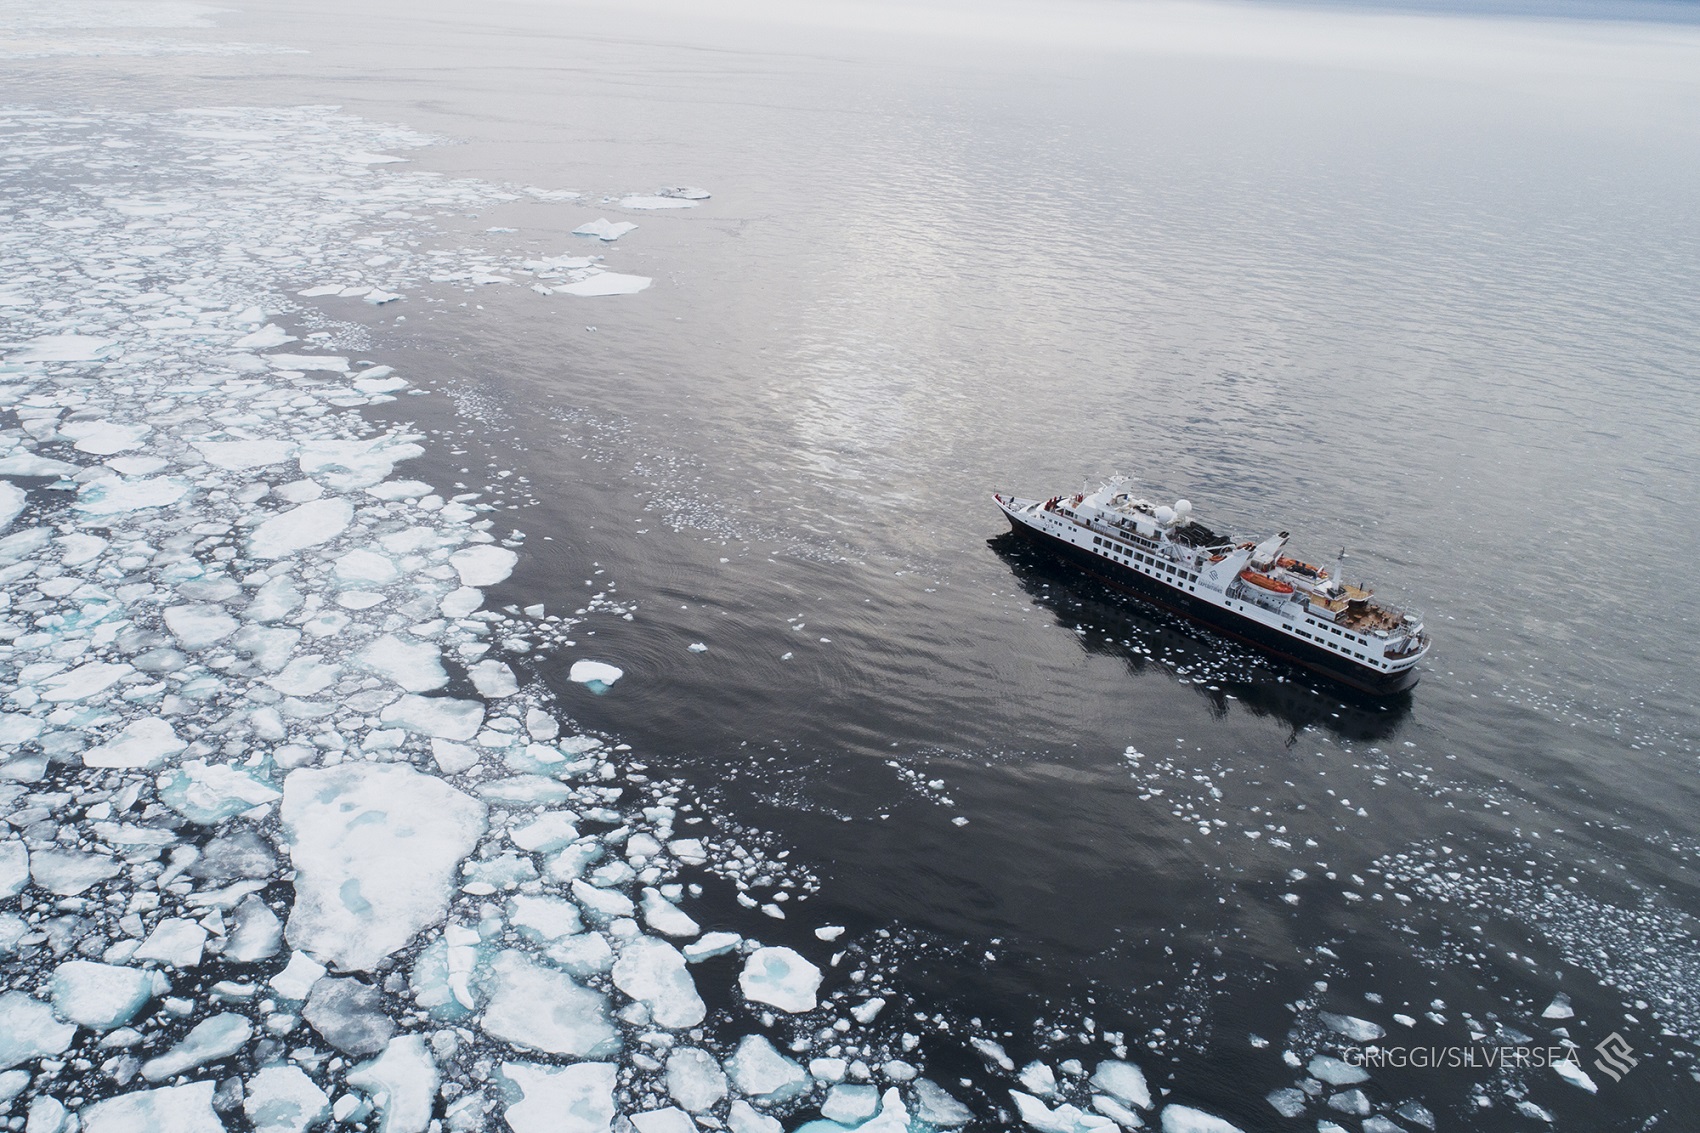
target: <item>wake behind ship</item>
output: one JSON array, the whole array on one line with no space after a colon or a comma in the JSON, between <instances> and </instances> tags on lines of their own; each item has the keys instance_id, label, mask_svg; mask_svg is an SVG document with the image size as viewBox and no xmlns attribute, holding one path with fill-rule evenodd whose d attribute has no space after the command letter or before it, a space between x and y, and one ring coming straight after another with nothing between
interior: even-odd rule
<instances>
[{"instance_id":1,"label":"wake behind ship","mask_svg":"<svg viewBox=\"0 0 1700 1133\"><path fill-rule=\"evenodd\" d=\"M1111 584L1357 690L1385 697L1412 688L1420 678L1415 666L1431 646L1419 618L1373 602L1371 591L1345 583L1327 570L1284 555L1287 531L1257 543L1234 541L1193 520L1188 500L1167 507L1136 497L1127 483L1116 481L1093 492L1033 501L997 492L994 497L1016 533Z\"/></svg>"}]
</instances>

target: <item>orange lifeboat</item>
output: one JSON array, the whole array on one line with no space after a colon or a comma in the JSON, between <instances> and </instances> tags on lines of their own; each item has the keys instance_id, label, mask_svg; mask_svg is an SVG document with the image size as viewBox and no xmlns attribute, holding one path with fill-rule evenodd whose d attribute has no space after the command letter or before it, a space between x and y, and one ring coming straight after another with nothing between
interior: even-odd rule
<instances>
[{"instance_id":1,"label":"orange lifeboat","mask_svg":"<svg viewBox=\"0 0 1700 1133\"><path fill-rule=\"evenodd\" d=\"M1240 571L1239 578L1248 583L1275 594L1288 595L1294 593L1294 588L1291 584L1271 578L1250 568Z\"/></svg>"}]
</instances>

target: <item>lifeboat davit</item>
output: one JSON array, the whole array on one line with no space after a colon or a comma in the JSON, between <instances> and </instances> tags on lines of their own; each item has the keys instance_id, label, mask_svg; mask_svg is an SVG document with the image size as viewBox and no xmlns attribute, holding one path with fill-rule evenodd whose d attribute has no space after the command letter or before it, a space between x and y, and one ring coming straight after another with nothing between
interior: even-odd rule
<instances>
[{"instance_id":1,"label":"lifeboat davit","mask_svg":"<svg viewBox=\"0 0 1700 1133\"><path fill-rule=\"evenodd\" d=\"M1240 571L1239 578L1250 584L1275 594L1290 595L1294 593L1294 588L1291 584L1271 578L1250 568Z\"/></svg>"}]
</instances>

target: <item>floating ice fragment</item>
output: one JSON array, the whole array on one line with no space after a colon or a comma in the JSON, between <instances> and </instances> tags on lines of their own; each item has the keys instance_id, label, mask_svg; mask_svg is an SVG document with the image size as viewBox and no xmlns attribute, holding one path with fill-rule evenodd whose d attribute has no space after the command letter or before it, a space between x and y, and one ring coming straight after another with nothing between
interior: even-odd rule
<instances>
[{"instance_id":1,"label":"floating ice fragment","mask_svg":"<svg viewBox=\"0 0 1700 1133\"><path fill-rule=\"evenodd\" d=\"M251 809L278 800L280 792L257 774L233 765L209 764L202 760L192 760L185 763L160 789L160 799L182 816L201 825L214 825Z\"/></svg>"},{"instance_id":2,"label":"floating ice fragment","mask_svg":"<svg viewBox=\"0 0 1700 1133\"><path fill-rule=\"evenodd\" d=\"M606 996L578 984L566 973L543 967L519 951L511 950L501 952L491 964L491 998L483 1016L482 1029L496 1039L543 1052L581 1058L611 1055L620 1049L619 1035L609 1020Z\"/></svg>"},{"instance_id":3,"label":"floating ice fragment","mask_svg":"<svg viewBox=\"0 0 1700 1133\"><path fill-rule=\"evenodd\" d=\"M106 420L85 420L64 423L59 429L61 435L74 441L73 447L79 451L102 456L110 455L140 447L145 437L152 432L152 427L146 424L127 425Z\"/></svg>"},{"instance_id":4,"label":"floating ice fragment","mask_svg":"<svg viewBox=\"0 0 1700 1133\"><path fill-rule=\"evenodd\" d=\"M718 1063L705 1051L692 1047L678 1047L667 1058L665 1080L669 1096L683 1109L692 1113L702 1113L715 1107L727 1095L727 1080Z\"/></svg>"},{"instance_id":5,"label":"floating ice fragment","mask_svg":"<svg viewBox=\"0 0 1700 1133\"><path fill-rule=\"evenodd\" d=\"M698 923L665 898L659 891L651 887L647 887L642 890L641 908L644 921L651 928L664 935L679 938L695 937L701 931Z\"/></svg>"},{"instance_id":6,"label":"floating ice fragment","mask_svg":"<svg viewBox=\"0 0 1700 1133\"><path fill-rule=\"evenodd\" d=\"M0 476L40 477L67 476L79 472L79 466L66 461L52 459L28 452L15 452L0 458ZM0 493L11 499L19 501L17 510L10 510L10 517L14 517L21 508L21 501L25 498L21 490L8 483L9 493ZM0 505L0 530L9 522L7 505Z\"/></svg>"},{"instance_id":7,"label":"floating ice fragment","mask_svg":"<svg viewBox=\"0 0 1700 1133\"><path fill-rule=\"evenodd\" d=\"M171 477L132 480L119 476L90 481L82 486L75 508L91 516L108 516L175 504L190 490L187 483Z\"/></svg>"},{"instance_id":8,"label":"floating ice fragment","mask_svg":"<svg viewBox=\"0 0 1700 1133\"><path fill-rule=\"evenodd\" d=\"M603 217L596 220L586 223L573 230L574 234L593 237L609 242L616 240L621 236L639 227L633 222L612 222Z\"/></svg>"},{"instance_id":9,"label":"floating ice fragment","mask_svg":"<svg viewBox=\"0 0 1700 1133\"><path fill-rule=\"evenodd\" d=\"M5 354L7 362L91 361L107 358L117 345L110 339L84 335L53 335L39 337L26 342L21 349Z\"/></svg>"},{"instance_id":10,"label":"floating ice fragment","mask_svg":"<svg viewBox=\"0 0 1700 1133\"><path fill-rule=\"evenodd\" d=\"M226 442L195 442L195 447L209 464L228 470L239 471L280 463L294 456L297 447L292 441L252 439Z\"/></svg>"},{"instance_id":11,"label":"floating ice fragment","mask_svg":"<svg viewBox=\"0 0 1700 1133\"><path fill-rule=\"evenodd\" d=\"M7 481L0 481L0 531L6 530L27 505L27 494L21 489Z\"/></svg>"},{"instance_id":12,"label":"floating ice fragment","mask_svg":"<svg viewBox=\"0 0 1700 1133\"><path fill-rule=\"evenodd\" d=\"M1054 1111L1037 1098L1018 1090L1010 1089L1009 1093L1024 1124L1043 1133L1089 1133L1096 1130L1113 1130L1118 1128L1110 1118L1093 1113L1087 1113L1068 1103L1059 1104Z\"/></svg>"},{"instance_id":13,"label":"floating ice fragment","mask_svg":"<svg viewBox=\"0 0 1700 1133\"><path fill-rule=\"evenodd\" d=\"M379 1133L424 1133L430 1124L439 1082L438 1070L422 1035L404 1035L391 1040L381 1056L352 1070L346 1080L350 1086L371 1095L381 1114L377 1127Z\"/></svg>"},{"instance_id":14,"label":"floating ice fragment","mask_svg":"<svg viewBox=\"0 0 1700 1133\"><path fill-rule=\"evenodd\" d=\"M702 1022L706 1015L706 1008L698 992L681 953L670 944L648 936L638 936L621 943L612 971L612 981L621 991L647 1006L655 1025L670 1029L693 1027Z\"/></svg>"},{"instance_id":15,"label":"floating ice fragment","mask_svg":"<svg viewBox=\"0 0 1700 1133\"><path fill-rule=\"evenodd\" d=\"M169 990L165 980L156 972L83 960L70 960L58 965L48 984L55 1013L63 1019L100 1032L128 1024L152 998Z\"/></svg>"},{"instance_id":16,"label":"floating ice fragment","mask_svg":"<svg viewBox=\"0 0 1700 1133\"><path fill-rule=\"evenodd\" d=\"M646 210L675 209L695 207L695 201L659 195L643 195L633 194L622 198L619 202L620 207L629 209Z\"/></svg>"},{"instance_id":17,"label":"floating ice fragment","mask_svg":"<svg viewBox=\"0 0 1700 1133\"><path fill-rule=\"evenodd\" d=\"M449 618L462 618L476 610L483 604L483 594L478 588L462 587L451 592L443 598L439 605L439 611Z\"/></svg>"},{"instance_id":18,"label":"floating ice fragment","mask_svg":"<svg viewBox=\"0 0 1700 1133\"><path fill-rule=\"evenodd\" d=\"M1300 1090L1289 1087L1273 1091L1266 1096L1266 1102L1283 1117L1291 1119L1301 1116L1308 1106L1309 1098Z\"/></svg>"},{"instance_id":19,"label":"floating ice fragment","mask_svg":"<svg viewBox=\"0 0 1700 1133\"><path fill-rule=\"evenodd\" d=\"M846 1126L858 1125L875 1115L879 1108L879 1092L876 1086L839 1083L830 1089L820 1108L821 1115L828 1120Z\"/></svg>"},{"instance_id":20,"label":"floating ice fragment","mask_svg":"<svg viewBox=\"0 0 1700 1133\"><path fill-rule=\"evenodd\" d=\"M382 710L380 718L383 723L397 725L411 732L448 740L465 741L476 737L484 717L484 705L477 701L415 695L405 695Z\"/></svg>"},{"instance_id":21,"label":"floating ice fragment","mask_svg":"<svg viewBox=\"0 0 1700 1133\"><path fill-rule=\"evenodd\" d=\"M777 1119L760 1113L744 1100L738 1099L733 1102L729 1108L727 1118L727 1125L731 1133L782 1133L783 1127Z\"/></svg>"},{"instance_id":22,"label":"floating ice fragment","mask_svg":"<svg viewBox=\"0 0 1700 1133\"><path fill-rule=\"evenodd\" d=\"M607 1133L615 1117L614 1092L617 1080L616 1067L609 1063L594 1062L558 1067L506 1061L501 1067L501 1074L521 1094L521 1100L508 1102L503 1115L514 1133Z\"/></svg>"},{"instance_id":23,"label":"floating ice fragment","mask_svg":"<svg viewBox=\"0 0 1700 1133\"><path fill-rule=\"evenodd\" d=\"M372 642L356 656L362 666L385 677L409 693L419 693L440 688L448 683L449 676L440 663L438 646L427 642L405 642L391 634L384 634Z\"/></svg>"},{"instance_id":24,"label":"floating ice fragment","mask_svg":"<svg viewBox=\"0 0 1700 1133\"><path fill-rule=\"evenodd\" d=\"M972 1119L973 1113L952 1095L933 1082L925 1078L919 1078L913 1084L915 1103L914 1115L919 1121L937 1128L952 1128L968 1124Z\"/></svg>"},{"instance_id":25,"label":"floating ice fragment","mask_svg":"<svg viewBox=\"0 0 1700 1133\"><path fill-rule=\"evenodd\" d=\"M251 896L240 902L235 911L235 927L229 934L224 954L227 959L240 963L253 963L276 954L280 946L282 925L275 913L259 897Z\"/></svg>"},{"instance_id":26,"label":"floating ice fragment","mask_svg":"<svg viewBox=\"0 0 1700 1133\"><path fill-rule=\"evenodd\" d=\"M690 1115L674 1106L659 1110L645 1111L632 1114L629 1120L637 1133L696 1133L698 1127Z\"/></svg>"},{"instance_id":27,"label":"floating ice fragment","mask_svg":"<svg viewBox=\"0 0 1700 1133\"><path fill-rule=\"evenodd\" d=\"M369 969L407 944L419 930L443 919L460 860L472 852L486 828L486 807L440 780L399 764L344 765L323 769L296 769L286 778L281 815L287 845L296 870L296 899L285 930L290 944L348 969Z\"/></svg>"},{"instance_id":28,"label":"floating ice fragment","mask_svg":"<svg viewBox=\"0 0 1700 1133\"><path fill-rule=\"evenodd\" d=\"M1171 1103L1161 1113L1161 1133L1243 1133L1238 1127L1223 1119L1195 1108Z\"/></svg>"},{"instance_id":29,"label":"floating ice fragment","mask_svg":"<svg viewBox=\"0 0 1700 1133\"><path fill-rule=\"evenodd\" d=\"M81 701L102 692L134 671L129 664L92 661L71 670L50 676L42 682L46 689L42 694L42 700L56 703Z\"/></svg>"},{"instance_id":30,"label":"floating ice fragment","mask_svg":"<svg viewBox=\"0 0 1700 1133\"><path fill-rule=\"evenodd\" d=\"M82 752L84 766L96 768L122 768L137 769L158 767L169 757L183 750L186 746L169 723L156 717L146 717L130 723L113 739Z\"/></svg>"},{"instance_id":31,"label":"floating ice fragment","mask_svg":"<svg viewBox=\"0 0 1700 1133\"><path fill-rule=\"evenodd\" d=\"M31 874L35 884L61 896L73 896L120 873L122 868L118 861L108 856L70 850L38 849L32 852L29 859Z\"/></svg>"},{"instance_id":32,"label":"floating ice fragment","mask_svg":"<svg viewBox=\"0 0 1700 1133\"><path fill-rule=\"evenodd\" d=\"M1342 1086L1354 1085L1368 1080L1370 1076L1367 1071L1360 1066L1355 1066L1336 1057L1325 1055L1318 1055L1312 1058L1306 1070L1312 1076L1331 1085Z\"/></svg>"},{"instance_id":33,"label":"floating ice fragment","mask_svg":"<svg viewBox=\"0 0 1700 1133\"><path fill-rule=\"evenodd\" d=\"M249 536L249 551L256 558L275 559L289 556L309 547L316 546L335 538L345 530L353 517L353 507L348 501L338 498L326 498L307 502L271 517L258 525Z\"/></svg>"},{"instance_id":34,"label":"floating ice fragment","mask_svg":"<svg viewBox=\"0 0 1700 1133\"><path fill-rule=\"evenodd\" d=\"M781 1054L764 1035L748 1035L741 1039L733 1054L725 1061L725 1069L738 1091L749 1097L770 1102L778 1102L809 1090L813 1079L799 1064Z\"/></svg>"},{"instance_id":35,"label":"floating ice fragment","mask_svg":"<svg viewBox=\"0 0 1700 1133\"><path fill-rule=\"evenodd\" d=\"M363 301L373 305L383 305L402 299L402 295L377 289L373 289L364 296Z\"/></svg>"},{"instance_id":36,"label":"floating ice fragment","mask_svg":"<svg viewBox=\"0 0 1700 1133\"><path fill-rule=\"evenodd\" d=\"M396 1030L396 1025L385 1012L383 997L377 990L353 978L326 977L315 981L302 1010L302 1017L332 1046L348 1055L368 1055L383 1051Z\"/></svg>"},{"instance_id":37,"label":"floating ice fragment","mask_svg":"<svg viewBox=\"0 0 1700 1133\"><path fill-rule=\"evenodd\" d=\"M1319 1018L1326 1027L1358 1043L1374 1042L1385 1036L1385 1029L1375 1023L1356 1017L1320 1011Z\"/></svg>"},{"instance_id":38,"label":"floating ice fragment","mask_svg":"<svg viewBox=\"0 0 1700 1133\"><path fill-rule=\"evenodd\" d=\"M0 900L4 900L21 893L30 880L30 859L28 849L23 841L15 839L0 841Z\"/></svg>"},{"instance_id":39,"label":"floating ice fragment","mask_svg":"<svg viewBox=\"0 0 1700 1133\"><path fill-rule=\"evenodd\" d=\"M1592 1094L1598 1092L1598 1086L1574 1059L1565 1058L1556 1061L1551 1064L1555 1072L1568 1083Z\"/></svg>"},{"instance_id":40,"label":"floating ice fragment","mask_svg":"<svg viewBox=\"0 0 1700 1133\"><path fill-rule=\"evenodd\" d=\"M315 440L303 443L298 454L298 463L302 473L335 490L348 491L373 487L385 481L393 471L396 463L422 456L425 450L406 436L392 433L359 440Z\"/></svg>"},{"instance_id":41,"label":"floating ice fragment","mask_svg":"<svg viewBox=\"0 0 1700 1133\"><path fill-rule=\"evenodd\" d=\"M351 163L368 165L398 163L406 163L409 159L392 155L362 151L348 153L343 155L343 160Z\"/></svg>"},{"instance_id":42,"label":"floating ice fragment","mask_svg":"<svg viewBox=\"0 0 1700 1133\"><path fill-rule=\"evenodd\" d=\"M51 1007L21 991L0 992L0 1071L40 1058L59 1054L68 1047L77 1029L75 1025L58 1021Z\"/></svg>"},{"instance_id":43,"label":"floating ice fragment","mask_svg":"<svg viewBox=\"0 0 1700 1133\"><path fill-rule=\"evenodd\" d=\"M179 918L167 918L159 922L131 957L137 961L151 960L180 969L191 969L200 964L205 943L209 935L207 929L195 921Z\"/></svg>"},{"instance_id":44,"label":"floating ice fragment","mask_svg":"<svg viewBox=\"0 0 1700 1133\"><path fill-rule=\"evenodd\" d=\"M699 642L688 645L688 651L695 653L703 653L708 651L708 645Z\"/></svg>"},{"instance_id":45,"label":"floating ice fragment","mask_svg":"<svg viewBox=\"0 0 1700 1133\"><path fill-rule=\"evenodd\" d=\"M479 695L488 699L498 699L515 694L518 690L518 682L511 668L502 662L491 659L477 662L469 668L469 675Z\"/></svg>"},{"instance_id":46,"label":"floating ice fragment","mask_svg":"<svg viewBox=\"0 0 1700 1133\"><path fill-rule=\"evenodd\" d=\"M275 1065L263 1068L248 1079L243 1106L255 1133L302 1133L330 1118L329 1098L299 1067L292 1065Z\"/></svg>"},{"instance_id":47,"label":"floating ice fragment","mask_svg":"<svg viewBox=\"0 0 1700 1133\"><path fill-rule=\"evenodd\" d=\"M740 988L748 999L777 1007L789 1013L799 1013L813 1010L817 1003L816 994L822 979L821 970L792 949L784 947L764 947L756 950L747 957L739 978Z\"/></svg>"},{"instance_id":48,"label":"floating ice fragment","mask_svg":"<svg viewBox=\"0 0 1700 1133\"><path fill-rule=\"evenodd\" d=\"M273 354L265 356L265 360L275 369L284 370L348 373L349 361L347 357L315 355Z\"/></svg>"},{"instance_id":49,"label":"floating ice fragment","mask_svg":"<svg viewBox=\"0 0 1700 1133\"><path fill-rule=\"evenodd\" d=\"M636 294L651 286L653 278L636 275L607 272L598 272L581 280L556 287L555 291L578 297L597 297Z\"/></svg>"},{"instance_id":50,"label":"floating ice fragment","mask_svg":"<svg viewBox=\"0 0 1700 1133\"><path fill-rule=\"evenodd\" d=\"M483 544L457 552L450 556L450 563L458 573L463 587L482 587L496 584L508 578L518 560L518 556L514 551L488 544Z\"/></svg>"},{"instance_id":51,"label":"floating ice fragment","mask_svg":"<svg viewBox=\"0 0 1700 1133\"><path fill-rule=\"evenodd\" d=\"M162 615L166 626L177 640L179 647L191 651L203 649L227 638L238 629L238 622L216 605L194 605L168 607Z\"/></svg>"},{"instance_id":52,"label":"floating ice fragment","mask_svg":"<svg viewBox=\"0 0 1700 1133\"><path fill-rule=\"evenodd\" d=\"M83 1133L135 1133L158 1130L173 1133L225 1133L225 1127L213 1109L214 1083L209 1080L178 1086L129 1092L88 1106L80 1114Z\"/></svg>"},{"instance_id":53,"label":"floating ice fragment","mask_svg":"<svg viewBox=\"0 0 1700 1133\"><path fill-rule=\"evenodd\" d=\"M1573 1018L1575 1013L1571 1005L1569 996L1564 993L1558 993L1544 1010L1541 1017L1550 1020L1559 1020Z\"/></svg>"},{"instance_id":54,"label":"floating ice fragment","mask_svg":"<svg viewBox=\"0 0 1700 1133\"><path fill-rule=\"evenodd\" d=\"M601 691L619 680L624 674L623 670L613 665L598 661L582 660L573 663L569 671L569 680L587 685L594 691Z\"/></svg>"},{"instance_id":55,"label":"floating ice fragment","mask_svg":"<svg viewBox=\"0 0 1700 1133\"><path fill-rule=\"evenodd\" d=\"M294 951L284 969L271 978L269 984L282 998L299 1002L306 999L315 983L326 974L326 967L302 951Z\"/></svg>"},{"instance_id":56,"label":"floating ice fragment","mask_svg":"<svg viewBox=\"0 0 1700 1133\"><path fill-rule=\"evenodd\" d=\"M290 335L281 327L275 324L267 324L259 330L250 333L236 340L233 345L236 350L251 351L270 349L297 340L296 336Z\"/></svg>"},{"instance_id":57,"label":"floating ice fragment","mask_svg":"<svg viewBox=\"0 0 1700 1133\"><path fill-rule=\"evenodd\" d=\"M229 1057L241 1049L252 1035L252 1025L245 1017L232 1013L224 1013L207 1018L192 1028L184 1038L169 1051L144 1063L141 1069L142 1077L151 1082L163 1081L190 1069Z\"/></svg>"},{"instance_id":58,"label":"floating ice fragment","mask_svg":"<svg viewBox=\"0 0 1700 1133\"><path fill-rule=\"evenodd\" d=\"M684 945L681 950L688 962L695 963L732 951L743 941L739 934L728 932L711 932L692 942Z\"/></svg>"}]
</instances>

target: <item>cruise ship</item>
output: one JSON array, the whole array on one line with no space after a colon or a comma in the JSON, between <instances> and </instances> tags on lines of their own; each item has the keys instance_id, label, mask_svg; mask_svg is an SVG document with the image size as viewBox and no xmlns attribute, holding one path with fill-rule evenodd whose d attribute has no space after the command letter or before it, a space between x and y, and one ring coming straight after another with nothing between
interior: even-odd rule
<instances>
[{"instance_id":1,"label":"cruise ship","mask_svg":"<svg viewBox=\"0 0 1700 1133\"><path fill-rule=\"evenodd\" d=\"M1371 591L1347 583L1329 570L1285 555L1288 531L1257 542L1241 542L1215 532L1194 518L1189 500L1163 506L1137 496L1126 481L1113 481L1092 492L1039 500L998 493L993 496L1016 532L1108 583L1364 693L1386 697L1412 688L1419 679L1417 664L1431 646L1418 617L1375 602Z\"/></svg>"}]
</instances>

